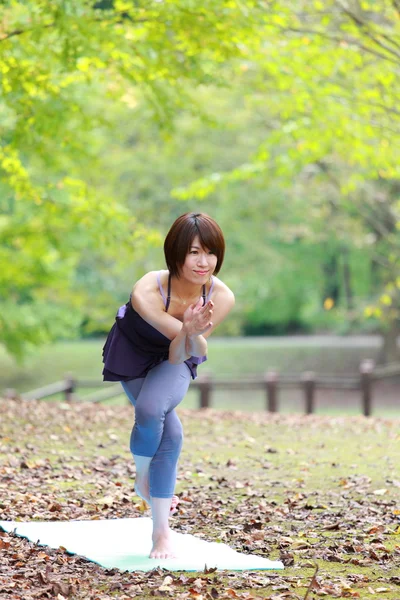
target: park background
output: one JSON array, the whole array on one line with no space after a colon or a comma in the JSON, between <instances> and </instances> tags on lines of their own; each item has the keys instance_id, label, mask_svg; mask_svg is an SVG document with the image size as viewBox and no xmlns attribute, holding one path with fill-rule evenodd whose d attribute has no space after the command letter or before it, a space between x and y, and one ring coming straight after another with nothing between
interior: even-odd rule
<instances>
[{"instance_id":1,"label":"park background","mask_svg":"<svg viewBox=\"0 0 400 600\"><path fill-rule=\"evenodd\" d=\"M118 398L107 403L28 400L19 394L71 375L101 380L101 348L119 306L127 301L133 282L148 270L163 268L162 240L173 220L187 210L206 211L220 223L227 237L227 253L221 276L236 294L236 308L209 343L209 360L200 371L235 379L276 369L283 375L311 370L344 378L359 374L360 361L367 358L395 374L399 369L400 233L399 89L400 85L400 2L393 0L5 0L0 7L0 390L15 388L0 398L0 520L89 520L142 517L144 507L133 494L134 465L128 447L134 409ZM253 389L215 393L215 408L198 410L192 391L179 411L186 435L176 485L181 500L173 529L228 544L239 551L284 561L284 572L214 572L213 568L190 576L156 569L148 573L108 570L60 548L52 549L0 531L0 586L2 597L17 600L43 597L94 600L171 597L181 600L315 600L321 597L399 600L399 435L398 418L399 378L395 376L374 385L373 417L361 416L360 393L318 392L316 411L330 414L305 415L300 390L280 395L280 415L265 411L265 395ZM75 399L85 399L79 387Z\"/></svg>"},{"instance_id":2,"label":"park background","mask_svg":"<svg viewBox=\"0 0 400 600\"><path fill-rule=\"evenodd\" d=\"M1 74L0 219L0 389L30 390L65 376L101 378L101 349L118 307L127 301L133 283L147 271L164 267L162 241L173 219L191 209L208 213L220 223L227 239L227 254L221 277L236 294L236 309L210 342L210 361L202 368L211 374L238 375L276 369L283 373L299 373L305 370L339 375L357 375L361 360L371 358L378 364L399 363L400 233L399 168L399 8L394 1L262 2L153 2L103 1L13 3L3 3L0 37L0 70ZM325 393L321 399L331 409L338 403L359 412L358 394ZM377 388L378 400L395 408L399 394L398 377ZM297 394L286 394L288 410L298 410ZM220 400L224 407L242 402L232 394ZM253 408L263 406L261 396Z\"/></svg>"}]
</instances>

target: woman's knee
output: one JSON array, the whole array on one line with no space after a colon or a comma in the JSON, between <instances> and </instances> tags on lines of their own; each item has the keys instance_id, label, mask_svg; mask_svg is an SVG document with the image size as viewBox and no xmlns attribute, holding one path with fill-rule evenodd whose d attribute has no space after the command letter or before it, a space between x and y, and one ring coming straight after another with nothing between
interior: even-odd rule
<instances>
[{"instance_id":1,"label":"woman's knee","mask_svg":"<svg viewBox=\"0 0 400 600\"><path fill-rule=\"evenodd\" d=\"M183 443L183 437L184 439L182 427L173 431L170 438L173 444L177 447L181 447Z\"/></svg>"},{"instance_id":2,"label":"woman's knee","mask_svg":"<svg viewBox=\"0 0 400 600\"><path fill-rule=\"evenodd\" d=\"M183 439L184 439L183 432L183 428L180 420L176 418L167 423L164 431L164 435L166 439L168 439L172 447L179 449L182 447Z\"/></svg>"},{"instance_id":3,"label":"woman's knee","mask_svg":"<svg viewBox=\"0 0 400 600\"><path fill-rule=\"evenodd\" d=\"M165 416L165 410L158 403L142 402L137 402L135 409L135 422L140 425L145 427L154 425L158 425L164 422Z\"/></svg>"},{"instance_id":4,"label":"woman's knee","mask_svg":"<svg viewBox=\"0 0 400 600\"><path fill-rule=\"evenodd\" d=\"M156 398L165 407L166 411L171 411L181 402L185 395L189 386L190 380L190 373L189 369L185 363L177 365L173 365L167 361L164 361L152 369L147 376L145 385L142 390L142 394L150 398Z\"/></svg>"}]
</instances>

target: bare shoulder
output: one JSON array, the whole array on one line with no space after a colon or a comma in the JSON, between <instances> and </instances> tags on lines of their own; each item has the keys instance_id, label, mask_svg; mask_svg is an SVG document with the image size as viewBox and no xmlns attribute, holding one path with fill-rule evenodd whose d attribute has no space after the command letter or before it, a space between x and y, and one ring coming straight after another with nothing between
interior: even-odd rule
<instances>
[{"instance_id":1,"label":"bare shoulder","mask_svg":"<svg viewBox=\"0 0 400 600\"><path fill-rule=\"evenodd\" d=\"M147 304L152 308L162 308L162 298L159 291L157 277L158 271L149 271L134 284L132 292L132 305L135 310L139 310Z\"/></svg>"},{"instance_id":2,"label":"bare shoulder","mask_svg":"<svg viewBox=\"0 0 400 600\"><path fill-rule=\"evenodd\" d=\"M234 294L230 288L221 280L217 277L213 275L214 285L212 294L212 298L215 303L218 303L222 301L225 305L227 305L231 308L235 305L235 298Z\"/></svg>"}]
</instances>

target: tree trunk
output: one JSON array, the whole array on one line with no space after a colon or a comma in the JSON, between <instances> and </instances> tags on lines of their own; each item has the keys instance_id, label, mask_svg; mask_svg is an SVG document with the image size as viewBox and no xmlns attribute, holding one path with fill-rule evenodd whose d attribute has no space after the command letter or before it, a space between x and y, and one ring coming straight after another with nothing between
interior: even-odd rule
<instances>
[{"instance_id":1,"label":"tree trunk","mask_svg":"<svg viewBox=\"0 0 400 600\"><path fill-rule=\"evenodd\" d=\"M400 347L398 343L398 339L400 335L400 320L395 320L397 321L392 322L388 330L384 332L383 337L383 344L380 352L379 359L379 364L384 364L396 362L400 362Z\"/></svg>"},{"instance_id":2,"label":"tree trunk","mask_svg":"<svg viewBox=\"0 0 400 600\"><path fill-rule=\"evenodd\" d=\"M353 297L351 281L351 274L349 262L349 255L348 248L342 248L343 266L343 278L344 292L346 300L346 306L349 311L353 308Z\"/></svg>"},{"instance_id":3,"label":"tree trunk","mask_svg":"<svg viewBox=\"0 0 400 600\"><path fill-rule=\"evenodd\" d=\"M325 260L322 266L324 275L324 285L323 296L322 301L324 302L326 298L331 298L334 302L335 307L338 303L340 294L338 260L337 255L332 255Z\"/></svg>"}]
</instances>

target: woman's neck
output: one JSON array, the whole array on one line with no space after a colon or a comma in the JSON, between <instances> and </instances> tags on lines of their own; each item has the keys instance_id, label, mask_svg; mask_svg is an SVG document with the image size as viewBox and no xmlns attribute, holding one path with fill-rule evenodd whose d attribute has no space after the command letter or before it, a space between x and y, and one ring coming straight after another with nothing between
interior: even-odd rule
<instances>
[{"instance_id":1,"label":"woman's neck","mask_svg":"<svg viewBox=\"0 0 400 600\"><path fill-rule=\"evenodd\" d=\"M182 302L191 303L197 298L198 299L202 296L203 290L203 284L193 283L185 279L172 276L171 279L171 292L172 296L176 295Z\"/></svg>"}]
</instances>

